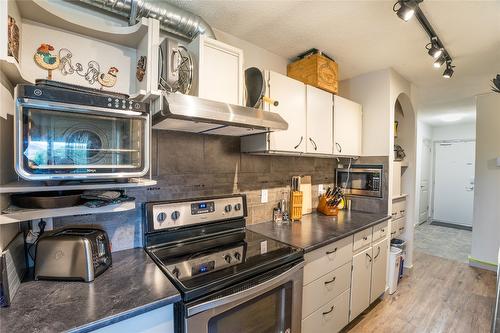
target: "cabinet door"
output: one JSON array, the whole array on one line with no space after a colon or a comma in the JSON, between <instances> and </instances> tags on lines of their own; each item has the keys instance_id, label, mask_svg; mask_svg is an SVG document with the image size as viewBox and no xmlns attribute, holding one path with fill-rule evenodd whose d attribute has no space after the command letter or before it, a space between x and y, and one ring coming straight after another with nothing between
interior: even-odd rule
<instances>
[{"instance_id":1,"label":"cabinet door","mask_svg":"<svg viewBox=\"0 0 500 333\"><path fill-rule=\"evenodd\" d=\"M373 261L372 266L371 287L371 291L370 304L374 301L385 292L386 282L387 265L388 247L388 242L387 238L386 238L373 245Z\"/></svg>"},{"instance_id":2,"label":"cabinet door","mask_svg":"<svg viewBox=\"0 0 500 333\"><path fill-rule=\"evenodd\" d=\"M306 151L306 93L305 84L278 73L267 71L268 87L268 94L271 99L278 102L278 106L271 105L268 111L277 112L287 121L289 128L285 131L280 131L269 133L270 146L270 150L277 151L303 153Z\"/></svg>"},{"instance_id":3,"label":"cabinet door","mask_svg":"<svg viewBox=\"0 0 500 333\"><path fill-rule=\"evenodd\" d=\"M311 86L306 86L306 101L307 105L306 109L307 125L307 130L306 153L333 154L333 94Z\"/></svg>"},{"instance_id":4,"label":"cabinet door","mask_svg":"<svg viewBox=\"0 0 500 333\"><path fill-rule=\"evenodd\" d=\"M361 156L362 130L362 108L360 104L354 102L339 96L334 96L334 131L333 136L334 154L344 156Z\"/></svg>"},{"instance_id":5,"label":"cabinet door","mask_svg":"<svg viewBox=\"0 0 500 333\"><path fill-rule=\"evenodd\" d=\"M353 266L351 288L350 317L350 322L368 307L370 303L370 287L371 279L372 257L372 247L369 248L361 252L353 257Z\"/></svg>"}]
</instances>

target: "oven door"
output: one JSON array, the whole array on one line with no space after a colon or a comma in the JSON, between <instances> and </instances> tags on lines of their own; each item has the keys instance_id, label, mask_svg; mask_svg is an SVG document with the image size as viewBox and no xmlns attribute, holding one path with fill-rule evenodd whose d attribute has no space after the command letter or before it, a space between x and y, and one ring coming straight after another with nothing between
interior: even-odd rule
<instances>
[{"instance_id":1,"label":"oven door","mask_svg":"<svg viewBox=\"0 0 500 333\"><path fill-rule=\"evenodd\" d=\"M302 288L303 280L303 261L284 271L272 272L215 294L205 301L201 301L186 305L184 309L184 326L182 332L188 333L300 333L301 329Z\"/></svg>"},{"instance_id":2,"label":"oven door","mask_svg":"<svg viewBox=\"0 0 500 333\"><path fill-rule=\"evenodd\" d=\"M347 169L338 169L336 175L337 185L345 189L345 193L350 195L376 197L382 197L382 169L367 169L353 168L348 171Z\"/></svg>"},{"instance_id":3,"label":"oven door","mask_svg":"<svg viewBox=\"0 0 500 333\"><path fill-rule=\"evenodd\" d=\"M70 104L20 98L16 102L16 170L21 177L30 180L52 180L139 177L147 173L149 166L149 115L141 112L123 111Z\"/></svg>"}]
</instances>

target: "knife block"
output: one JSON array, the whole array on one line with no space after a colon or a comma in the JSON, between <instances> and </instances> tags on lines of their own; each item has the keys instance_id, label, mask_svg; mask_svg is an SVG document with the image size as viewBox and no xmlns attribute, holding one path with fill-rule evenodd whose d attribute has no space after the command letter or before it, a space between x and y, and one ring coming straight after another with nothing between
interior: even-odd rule
<instances>
[{"instance_id":1,"label":"knife block","mask_svg":"<svg viewBox=\"0 0 500 333\"><path fill-rule=\"evenodd\" d=\"M293 191L291 192L290 207L290 220L293 221L297 221L301 219L302 217L302 209L303 193L299 191Z\"/></svg>"},{"instance_id":2,"label":"knife block","mask_svg":"<svg viewBox=\"0 0 500 333\"><path fill-rule=\"evenodd\" d=\"M329 216L337 216L339 210L337 206L333 207L334 206L328 206L327 203L327 197L324 195L322 195L319 200L319 202L316 210L323 214Z\"/></svg>"}]
</instances>

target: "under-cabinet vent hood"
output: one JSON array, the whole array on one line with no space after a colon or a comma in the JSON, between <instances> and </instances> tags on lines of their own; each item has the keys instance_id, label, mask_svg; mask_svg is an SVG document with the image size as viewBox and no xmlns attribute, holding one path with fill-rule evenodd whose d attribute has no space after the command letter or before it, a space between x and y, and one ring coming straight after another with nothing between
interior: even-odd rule
<instances>
[{"instance_id":1,"label":"under-cabinet vent hood","mask_svg":"<svg viewBox=\"0 0 500 333\"><path fill-rule=\"evenodd\" d=\"M153 129L171 130L209 134L236 136L242 136L280 130L286 130L288 126L287 122L277 113L252 108L204 99L193 96L176 93L163 93L162 98L157 99L152 107L153 115L152 119Z\"/></svg>"}]
</instances>

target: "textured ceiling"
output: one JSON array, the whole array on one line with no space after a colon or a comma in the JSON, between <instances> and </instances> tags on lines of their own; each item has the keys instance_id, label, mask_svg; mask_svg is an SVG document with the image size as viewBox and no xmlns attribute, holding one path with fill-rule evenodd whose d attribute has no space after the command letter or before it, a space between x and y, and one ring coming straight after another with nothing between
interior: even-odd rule
<instances>
[{"instance_id":1,"label":"textured ceiling","mask_svg":"<svg viewBox=\"0 0 500 333\"><path fill-rule=\"evenodd\" d=\"M431 57L427 55L424 45L428 42L428 37L415 19L405 23L392 12L393 1L220 1L171 1L178 5L201 16L214 27L255 44L274 53L290 59L307 49L314 47L322 50L333 57L339 64L341 80L369 72L391 67L417 86L416 95L422 113L454 112L445 105L470 105L471 96L489 91L489 81L496 73L500 73L500 1L424 1L420 6L449 51L457 67L453 79L445 80L441 75L444 68L433 70Z\"/></svg>"}]
</instances>

